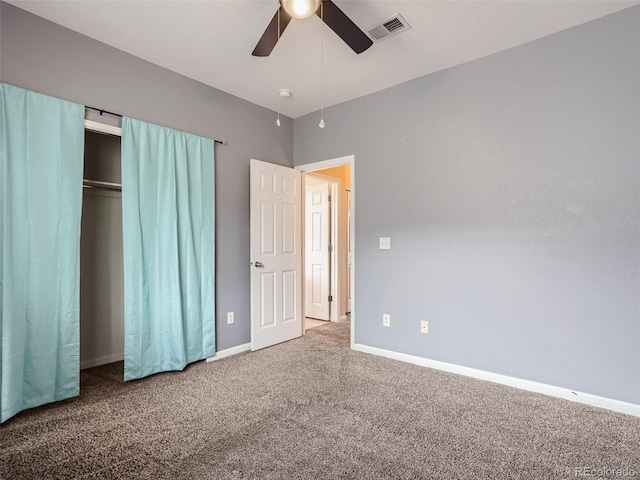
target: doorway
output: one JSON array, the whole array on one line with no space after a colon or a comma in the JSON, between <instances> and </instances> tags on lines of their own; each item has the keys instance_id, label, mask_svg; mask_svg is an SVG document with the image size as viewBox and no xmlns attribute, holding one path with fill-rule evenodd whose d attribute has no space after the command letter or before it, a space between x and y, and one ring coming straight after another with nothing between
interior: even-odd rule
<instances>
[{"instance_id":1,"label":"doorway","mask_svg":"<svg viewBox=\"0 0 640 480\"><path fill-rule=\"evenodd\" d=\"M124 278L121 192L116 189L121 183L120 163L121 137L85 130L85 156L80 245L80 365L82 369L123 360L124 356Z\"/></svg>"},{"instance_id":2,"label":"doorway","mask_svg":"<svg viewBox=\"0 0 640 480\"><path fill-rule=\"evenodd\" d=\"M121 181L121 129L116 126L85 119L85 139L83 193L80 246L80 370L124 360L124 297L123 284L124 280ZM115 124L120 119L110 118ZM87 111L86 116L91 116L91 112Z\"/></svg>"},{"instance_id":3,"label":"doorway","mask_svg":"<svg viewBox=\"0 0 640 480\"><path fill-rule=\"evenodd\" d=\"M331 299L330 321L351 321L351 344L353 345L355 336L354 293L355 276L354 269L354 224L355 216L354 207L354 156L352 155L298 166L295 168L301 170L305 178L323 179L333 186L332 199L330 210L333 214L330 224L331 251L330 264L331 272L329 276L330 280L329 295ZM305 307L308 303L309 287L306 283L313 279L313 272L309 272L309 262L305 261L303 278L305 295ZM314 239L309 237L306 227L304 242L306 252L308 246ZM304 330L314 320L306 320L313 315L308 315L305 308ZM305 225L310 221L309 210L305 207Z\"/></svg>"},{"instance_id":4,"label":"doorway","mask_svg":"<svg viewBox=\"0 0 640 480\"><path fill-rule=\"evenodd\" d=\"M252 159L250 163L250 236L251 302L251 351L263 348L304 335L304 292L302 279L304 278L302 225L304 219L302 202L303 190L301 185L303 173L328 169L348 164L350 172L350 194L351 206L349 236L349 248L343 248L343 252L351 251L351 262L345 276L349 279L341 284L348 285L351 299L350 320L351 348L354 344L356 319L355 308L355 269L356 261L354 224L355 220L355 176L354 155L294 167L292 168ZM337 287L335 302L340 306L343 296Z\"/></svg>"}]
</instances>

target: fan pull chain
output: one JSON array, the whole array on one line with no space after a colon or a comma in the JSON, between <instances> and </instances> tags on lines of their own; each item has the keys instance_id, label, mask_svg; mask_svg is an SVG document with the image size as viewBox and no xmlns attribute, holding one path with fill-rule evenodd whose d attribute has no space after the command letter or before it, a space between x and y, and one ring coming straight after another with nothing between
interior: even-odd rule
<instances>
[{"instance_id":1,"label":"fan pull chain","mask_svg":"<svg viewBox=\"0 0 640 480\"><path fill-rule=\"evenodd\" d=\"M324 2L325 1L321 0L320 4L321 20L321 35L320 50L321 72L321 117L319 125L319 128L325 128L324 115L323 116L324 104L324 61L323 48L324 40L323 42L324 22Z\"/></svg>"},{"instance_id":2,"label":"fan pull chain","mask_svg":"<svg viewBox=\"0 0 640 480\"><path fill-rule=\"evenodd\" d=\"M277 119L276 124L278 127L281 125L280 116L280 91L279 93L280 85L280 56L278 52L276 52L277 60L276 58L277 80L277 86L276 90L278 95L277 106ZM278 43L280 39L280 23L281 7L278 10L278 25L277 27L278 31L277 36L278 34Z\"/></svg>"}]
</instances>

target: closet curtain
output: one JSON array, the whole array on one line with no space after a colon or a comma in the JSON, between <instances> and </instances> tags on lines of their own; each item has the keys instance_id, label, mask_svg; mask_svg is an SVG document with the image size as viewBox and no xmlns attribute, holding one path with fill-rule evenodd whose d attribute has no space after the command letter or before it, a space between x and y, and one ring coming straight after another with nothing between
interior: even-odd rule
<instances>
[{"instance_id":1,"label":"closet curtain","mask_svg":"<svg viewBox=\"0 0 640 480\"><path fill-rule=\"evenodd\" d=\"M125 117L122 123L122 195L124 248L125 354L125 380L137 379L162 371L181 370L189 363L213 356L215 351L214 288L214 144L212 140Z\"/></svg>"},{"instance_id":2,"label":"closet curtain","mask_svg":"<svg viewBox=\"0 0 640 480\"><path fill-rule=\"evenodd\" d=\"M84 107L6 84L0 84L0 237L1 243L0 266L0 299L2 306L0 323L1 399L1 422L5 421L21 410L79 395L79 257L84 141Z\"/></svg>"}]
</instances>

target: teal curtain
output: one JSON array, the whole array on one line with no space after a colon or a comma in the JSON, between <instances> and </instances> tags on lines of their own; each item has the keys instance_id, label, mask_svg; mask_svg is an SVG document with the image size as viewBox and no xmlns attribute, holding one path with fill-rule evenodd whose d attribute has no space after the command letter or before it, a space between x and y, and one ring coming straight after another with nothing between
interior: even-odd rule
<instances>
[{"instance_id":1,"label":"teal curtain","mask_svg":"<svg viewBox=\"0 0 640 480\"><path fill-rule=\"evenodd\" d=\"M214 144L213 140L124 117L122 124L122 190L125 286L125 380L137 379L162 371L181 370L189 363L213 356L215 351L214 286Z\"/></svg>"},{"instance_id":2,"label":"teal curtain","mask_svg":"<svg viewBox=\"0 0 640 480\"><path fill-rule=\"evenodd\" d=\"M84 106L71 103L5 84L0 84L0 226L1 252L0 258L1 342L1 422L5 421L21 410L79 395L79 257L84 141Z\"/></svg>"}]
</instances>

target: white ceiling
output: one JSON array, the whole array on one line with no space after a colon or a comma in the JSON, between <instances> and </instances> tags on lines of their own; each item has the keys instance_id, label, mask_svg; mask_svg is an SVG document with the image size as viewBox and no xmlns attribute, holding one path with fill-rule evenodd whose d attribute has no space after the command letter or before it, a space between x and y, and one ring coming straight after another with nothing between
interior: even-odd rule
<instances>
[{"instance_id":1,"label":"white ceiling","mask_svg":"<svg viewBox=\"0 0 640 480\"><path fill-rule=\"evenodd\" d=\"M293 93L291 99L281 99L280 109L283 114L295 118L320 109L321 102L320 35L321 22L316 16L291 22L270 57L254 57L250 54L279 6L276 0L7 0L11 4L146 60L262 106L277 110L278 88L289 88ZM324 107L330 106L372 93L403 82L534 40L640 3L640 1L594 0L545 1L537 0L463 1L333 0L363 31L399 12L413 28L375 44L368 50L358 56L329 29L324 29Z\"/></svg>"}]
</instances>

